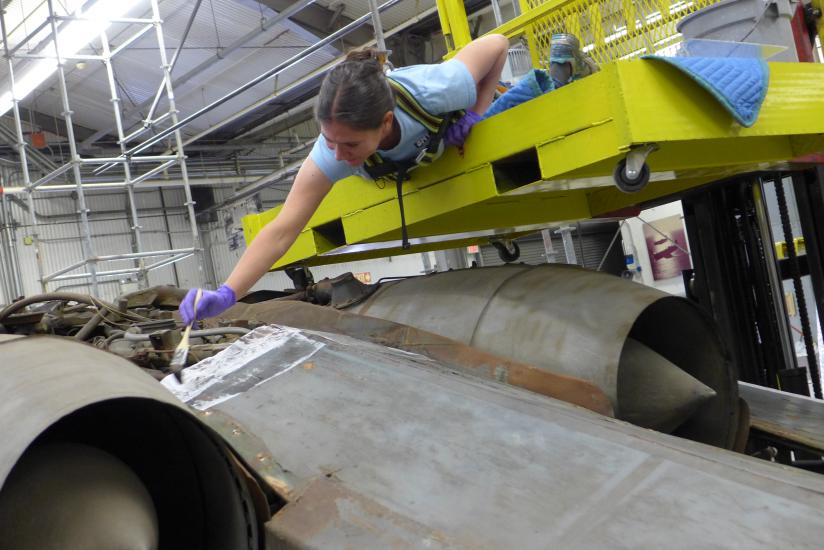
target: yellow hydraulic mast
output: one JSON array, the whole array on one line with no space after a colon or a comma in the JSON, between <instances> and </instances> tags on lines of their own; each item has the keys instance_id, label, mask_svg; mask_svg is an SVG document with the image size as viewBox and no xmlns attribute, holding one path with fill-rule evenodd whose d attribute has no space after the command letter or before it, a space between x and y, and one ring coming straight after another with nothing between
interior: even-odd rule
<instances>
[{"instance_id":1,"label":"yellow hydraulic mast","mask_svg":"<svg viewBox=\"0 0 824 550\"><path fill-rule=\"evenodd\" d=\"M824 47L824 0L812 0L811 3L812 8L817 11L817 23L816 30L819 40ZM824 58L820 61L824 62Z\"/></svg>"},{"instance_id":2,"label":"yellow hydraulic mast","mask_svg":"<svg viewBox=\"0 0 824 550\"><path fill-rule=\"evenodd\" d=\"M448 52L459 49L467 44L472 40L463 1L459 0L437 0L438 12Z\"/></svg>"}]
</instances>

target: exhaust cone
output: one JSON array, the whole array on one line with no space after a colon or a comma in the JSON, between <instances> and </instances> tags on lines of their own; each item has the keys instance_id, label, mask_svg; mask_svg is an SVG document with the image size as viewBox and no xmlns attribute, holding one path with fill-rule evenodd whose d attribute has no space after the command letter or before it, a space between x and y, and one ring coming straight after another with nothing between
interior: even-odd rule
<instances>
[{"instance_id":1,"label":"exhaust cone","mask_svg":"<svg viewBox=\"0 0 824 550\"><path fill-rule=\"evenodd\" d=\"M618 399L621 404L621 416L624 420L640 426L670 433L685 422L706 402L716 396L716 392L650 348L632 338L628 338L621 355L618 379Z\"/></svg>"}]
</instances>

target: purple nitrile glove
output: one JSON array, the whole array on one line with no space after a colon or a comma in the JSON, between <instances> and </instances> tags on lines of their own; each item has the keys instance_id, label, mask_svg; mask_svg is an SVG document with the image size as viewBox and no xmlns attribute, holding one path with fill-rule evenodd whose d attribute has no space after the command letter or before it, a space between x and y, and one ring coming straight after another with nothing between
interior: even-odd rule
<instances>
[{"instance_id":1,"label":"purple nitrile glove","mask_svg":"<svg viewBox=\"0 0 824 550\"><path fill-rule=\"evenodd\" d=\"M236 296L234 290L225 284L223 284L215 291L203 290L202 295L197 305L196 318L194 308L195 300L197 289L190 289L179 306L179 313L185 325L189 325L196 320L200 320L218 315L236 303Z\"/></svg>"},{"instance_id":2,"label":"purple nitrile glove","mask_svg":"<svg viewBox=\"0 0 824 550\"><path fill-rule=\"evenodd\" d=\"M448 145L452 145L462 149L465 141L469 134L472 127L483 118L479 114L468 109L463 116L448 127L446 133L444 141Z\"/></svg>"}]
</instances>

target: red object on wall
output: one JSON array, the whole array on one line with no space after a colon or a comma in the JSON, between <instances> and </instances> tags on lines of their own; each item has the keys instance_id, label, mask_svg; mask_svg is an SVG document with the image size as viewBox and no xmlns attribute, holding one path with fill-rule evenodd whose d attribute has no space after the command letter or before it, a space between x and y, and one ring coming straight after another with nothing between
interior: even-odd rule
<instances>
[{"instance_id":1,"label":"red object on wall","mask_svg":"<svg viewBox=\"0 0 824 550\"><path fill-rule=\"evenodd\" d=\"M803 2L799 2L794 15L791 21L791 25L798 58L800 62L814 62L813 51L812 45L810 41L805 21L804 6Z\"/></svg>"},{"instance_id":2,"label":"red object on wall","mask_svg":"<svg viewBox=\"0 0 824 550\"><path fill-rule=\"evenodd\" d=\"M46 136L44 132L31 132L31 142L33 147L40 149L47 147Z\"/></svg>"},{"instance_id":3,"label":"red object on wall","mask_svg":"<svg viewBox=\"0 0 824 550\"><path fill-rule=\"evenodd\" d=\"M792 162L797 163L809 163L824 164L824 153L818 152L820 153L813 153L792 159Z\"/></svg>"}]
</instances>

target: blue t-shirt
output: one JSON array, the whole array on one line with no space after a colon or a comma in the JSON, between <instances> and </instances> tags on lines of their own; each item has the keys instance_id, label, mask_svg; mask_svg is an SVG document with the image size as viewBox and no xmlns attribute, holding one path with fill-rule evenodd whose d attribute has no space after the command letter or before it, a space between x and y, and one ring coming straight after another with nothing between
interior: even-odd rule
<instances>
[{"instance_id":1,"label":"blue t-shirt","mask_svg":"<svg viewBox=\"0 0 824 550\"><path fill-rule=\"evenodd\" d=\"M391 72L390 76L402 85L414 96L424 109L433 114L440 114L469 108L475 104L477 91L474 79L466 66L460 60L452 59L442 63L433 65L416 65L399 68ZM426 147L426 138L429 134L426 128L405 112L396 106L393 113L400 126L401 137L399 144L388 150L377 150L382 157L397 161L416 157L421 149ZM362 166L352 167L344 161L336 161L334 151L329 148L323 135L319 135L309 156L331 181L335 182L355 174L369 178Z\"/></svg>"}]
</instances>

